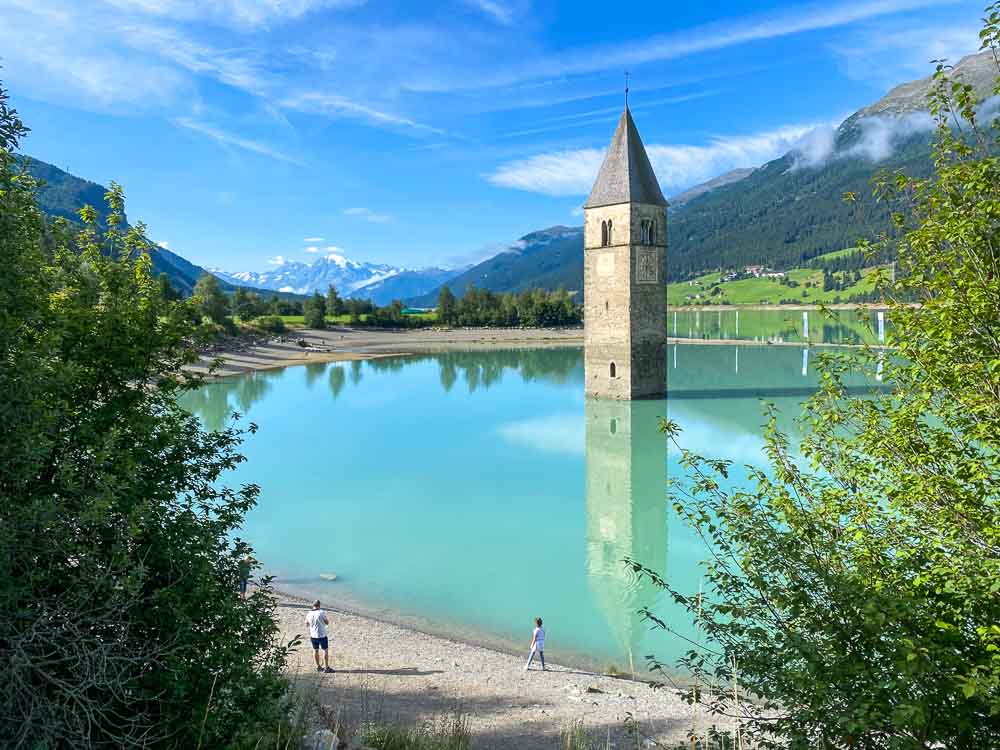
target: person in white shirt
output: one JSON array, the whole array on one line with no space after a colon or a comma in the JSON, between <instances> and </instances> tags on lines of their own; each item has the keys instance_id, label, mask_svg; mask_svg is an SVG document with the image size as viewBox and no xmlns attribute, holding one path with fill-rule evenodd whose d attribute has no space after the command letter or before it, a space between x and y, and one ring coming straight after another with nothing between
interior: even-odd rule
<instances>
[{"instance_id":1,"label":"person in white shirt","mask_svg":"<svg viewBox=\"0 0 1000 750\"><path fill-rule=\"evenodd\" d=\"M528 661L525 667L525 671L529 670L536 652L540 658L542 670L546 671L544 656L544 649L545 633L542 618L538 617L535 620L535 626L533 633Z\"/></svg>"},{"instance_id":2,"label":"person in white shirt","mask_svg":"<svg viewBox=\"0 0 1000 750\"><path fill-rule=\"evenodd\" d=\"M318 599L313 602L313 609L305 615L305 621L309 629L311 642L313 647L317 672L333 673L329 665L327 628L329 621L327 614L321 607L321 603ZM323 659L324 667L320 664L320 650L323 650Z\"/></svg>"}]
</instances>

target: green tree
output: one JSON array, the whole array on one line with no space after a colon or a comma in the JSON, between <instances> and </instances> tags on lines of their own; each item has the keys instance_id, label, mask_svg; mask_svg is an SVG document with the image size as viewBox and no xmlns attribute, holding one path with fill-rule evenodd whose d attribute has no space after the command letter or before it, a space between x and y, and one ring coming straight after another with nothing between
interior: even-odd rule
<instances>
[{"instance_id":1,"label":"green tree","mask_svg":"<svg viewBox=\"0 0 1000 750\"><path fill-rule=\"evenodd\" d=\"M448 286L444 285L439 292L437 304L437 310L438 320L446 325L454 325L456 321L456 300L454 295Z\"/></svg>"},{"instance_id":2,"label":"green tree","mask_svg":"<svg viewBox=\"0 0 1000 750\"><path fill-rule=\"evenodd\" d=\"M704 567L705 595L670 590L692 616L707 640L682 661L704 684L713 683L713 703L734 712L733 685L761 698L766 718L749 711L748 732L766 748L1000 748L1000 335L1000 161L996 129L979 123L971 90L939 67L931 106L938 123L934 175L924 180L897 175L878 185L876 193L893 207L892 230L871 251L896 250L900 264L895 282L882 273L879 283L892 320L892 356L878 349L826 359L822 390L806 406L801 461L772 418L766 437L771 473L750 468L751 489L729 489L730 464L681 452L687 478L671 489L677 512L709 542L712 553ZM841 376L858 365L879 371L891 391L851 398ZM1000 6L990 6L983 45L995 48L1000 40ZM634 566L669 590L670 584L635 562ZM663 424L673 442L681 441L676 424ZM704 688L691 697L708 702ZM661 627L673 626L647 613Z\"/></svg>"},{"instance_id":3,"label":"green tree","mask_svg":"<svg viewBox=\"0 0 1000 750\"><path fill-rule=\"evenodd\" d=\"M238 287L235 292L232 298L232 308L233 312L241 321L246 322L251 320L263 314L263 306L258 295L250 292L242 287Z\"/></svg>"},{"instance_id":4,"label":"green tree","mask_svg":"<svg viewBox=\"0 0 1000 750\"><path fill-rule=\"evenodd\" d=\"M173 301L180 300L182 296L171 283L168 277L165 273L161 273L158 278L158 284L161 296L167 300Z\"/></svg>"},{"instance_id":5,"label":"green tree","mask_svg":"<svg viewBox=\"0 0 1000 750\"><path fill-rule=\"evenodd\" d=\"M344 313L344 306L343 301L340 297L334 285L330 284L326 296L326 310L328 315L338 316Z\"/></svg>"},{"instance_id":6,"label":"green tree","mask_svg":"<svg viewBox=\"0 0 1000 750\"><path fill-rule=\"evenodd\" d=\"M275 647L274 600L266 583L243 602L236 594L240 561L251 549L234 535L257 496L257 487L226 488L221 475L243 460L237 451L243 433L231 428L206 433L196 418L178 407L177 395L192 384L179 369L194 358L184 342L191 332L188 305L168 299L154 276L141 223L125 231L122 189L111 183L106 230L96 224L97 212L89 206L80 212L85 229L73 233L64 221L47 227L36 203L36 183L23 172L14 152L25 130L0 89L0 325L0 661L0 746L17 748L98 747L171 748L253 746L256 732L281 726L284 650Z\"/></svg>"},{"instance_id":7,"label":"green tree","mask_svg":"<svg viewBox=\"0 0 1000 750\"><path fill-rule=\"evenodd\" d=\"M317 291L312 296L305 301L303 305L303 312L305 325L310 328L319 329L325 328L326 324L326 298Z\"/></svg>"},{"instance_id":8,"label":"green tree","mask_svg":"<svg viewBox=\"0 0 1000 750\"><path fill-rule=\"evenodd\" d=\"M214 275L206 273L199 278L193 290L193 300L199 311L214 323L221 324L226 321L229 311L229 300L222 290L218 280Z\"/></svg>"}]
</instances>

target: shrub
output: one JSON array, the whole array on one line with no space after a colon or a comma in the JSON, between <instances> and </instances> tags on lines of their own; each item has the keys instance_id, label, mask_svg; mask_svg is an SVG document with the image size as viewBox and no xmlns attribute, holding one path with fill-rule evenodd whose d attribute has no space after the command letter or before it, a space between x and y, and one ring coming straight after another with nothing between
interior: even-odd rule
<instances>
[{"instance_id":1,"label":"shrub","mask_svg":"<svg viewBox=\"0 0 1000 750\"><path fill-rule=\"evenodd\" d=\"M124 232L124 201L120 187L111 184L107 231L99 231L93 207L81 211L84 230L73 233L64 221L48 229L36 203L35 184L22 172L14 153L23 128L0 89L0 338L0 666L0 746L32 748L79 747L212 748L238 745L249 733L284 722L286 685L281 677L287 650L275 645L274 600L266 580L244 601L236 593L248 545L233 536L257 498L257 486L225 487L221 475L244 459L237 451L245 432L231 428L209 433L176 403L179 393L195 384L180 369L194 357L184 343L193 333L189 306L168 298L151 274L150 245L140 224Z\"/></svg>"},{"instance_id":2,"label":"shrub","mask_svg":"<svg viewBox=\"0 0 1000 750\"><path fill-rule=\"evenodd\" d=\"M253 325L258 329L265 332L274 333L281 333L285 331L286 327L284 319L277 315L260 316L255 319Z\"/></svg>"}]
</instances>

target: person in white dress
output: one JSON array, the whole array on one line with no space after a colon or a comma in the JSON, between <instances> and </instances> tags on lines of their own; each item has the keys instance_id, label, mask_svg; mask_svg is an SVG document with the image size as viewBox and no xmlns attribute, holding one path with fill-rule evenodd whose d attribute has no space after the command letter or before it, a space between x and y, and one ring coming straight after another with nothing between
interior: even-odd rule
<instances>
[{"instance_id":1,"label":"person in white dress","mask_svg":"<svg viewBox=\"0 0 1000 750\"><path fill-rule=\"evenodd\" d=\"M529 670L534 658L537 652L540 659L542 671L546 671L544 656L544 649L545 633L542 618L536 616L532 638L528 660L525 667L525 671Z\"/></svg>"}]
</instances>

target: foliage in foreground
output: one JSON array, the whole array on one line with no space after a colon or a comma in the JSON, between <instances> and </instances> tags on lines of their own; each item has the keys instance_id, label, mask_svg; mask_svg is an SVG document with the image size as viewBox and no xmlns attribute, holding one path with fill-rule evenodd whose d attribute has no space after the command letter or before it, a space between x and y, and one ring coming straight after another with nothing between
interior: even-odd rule
<instances>
[{"instance_id":1,"label":"foliage in foreground","mask_svg":"<svg viewBox=\"0 0 1000 750\"><path fill-rule=\"evenodd\" d=\"M471 735L467 718L457 713L429 725L410 727L372 723L365 724L359 729L357 737L361 744L374 750L469 750L471 743Z\"/></svg>"},{"instance_id":2,"label":"foliage in foreground","mask_svg":"<svg viewBox=\"0 0 1000 750\"><path fill-rule=\"evenodd\" d=\"M699 680L691 698L728 714L745 716L748 736L766 748L1000 748L1000 168L996 123L984 128L977 120L971 91L939 68L932 110L939 122L934 176L924 181L895 176L876 191L894 205L895 240L900 262L898 281L883 280L899 358L870 350L858 361L828 360L822 389L806 407L801 461L771 417L766 436L770 471L748 466L754 489L729 490L730 462L709 460L681 450L685 478L670 490L678 513L708 541L713 555L704 568L705 596L679 591L634 561L634 569L653 578L693 615L706 639L681 661ZM853 367L879 368L892 392L851 399L841 385L842 375ZM992 6L983 45L995 47L1000 37L1000 11ZM761 698L759 706L737 705L732 686ZM663 423L670 440L680 447L676 424ZM671 625L646 612L651 622L669 629Z\"/></svg>"},{"instance_id":3,"label":"foliage in foreground","mask_svg":"<svg viewBox=\"0 0 1000 750\"><path fill-rule=\"evenodd\" d=\"M236 594L246 544L230 538L257 497L257 487L226 488L216 480L243 460L238 451L243 433L232 428L208 433L175 402L179 392L190 385L178 372L191 356L183 344L192 327L190 306L165 297L161 283L152 277L142 225L124 232L122 191L114 184L106 197L111 208L106 233L97 229L93 208L80 212L86 228L76 234L60 223L47 227L35 201L36 185L13 156L25 130L0 89L0 402L0 695L0 745L6 748L104 747L187 748L251 747L285 722L284 648L275 645L274 602L266 583L243 602ZM215 295L203 285L206 301Z\"/></svg>"}]
</instances>

